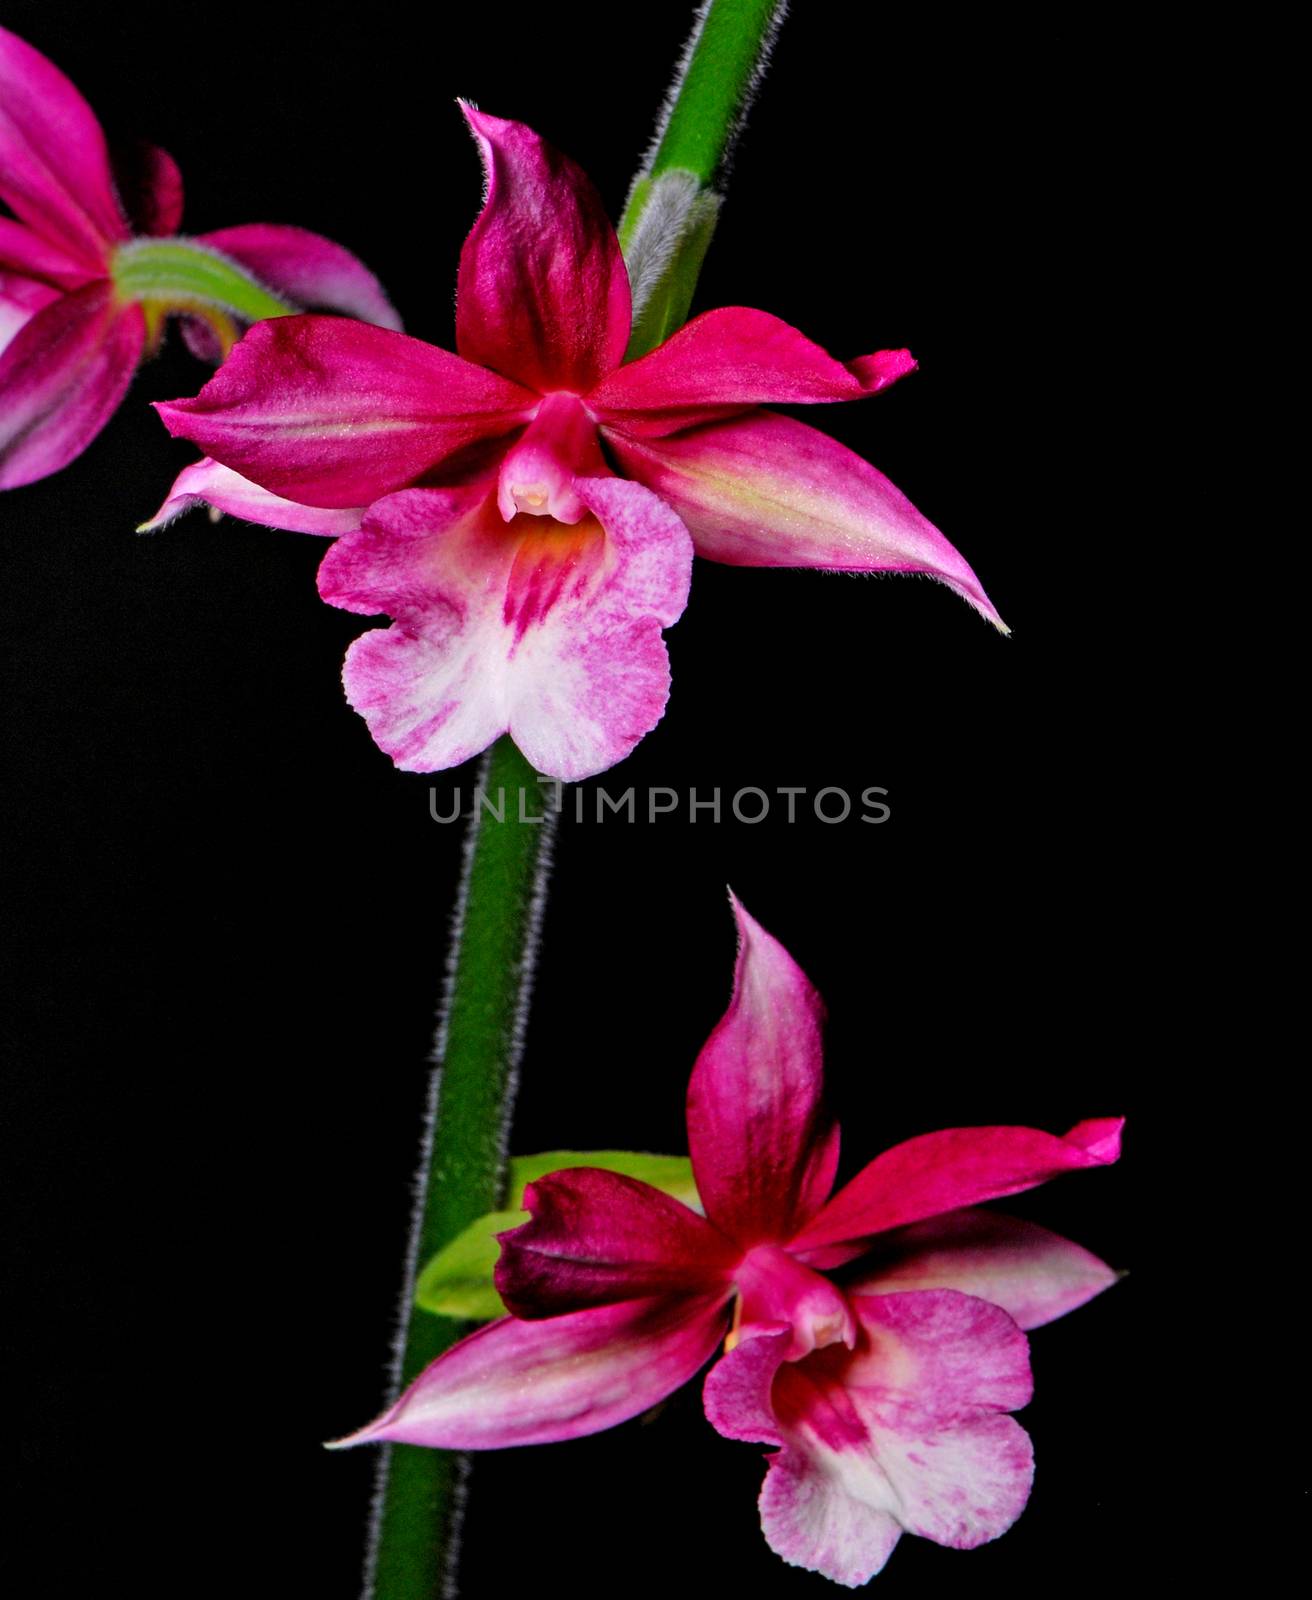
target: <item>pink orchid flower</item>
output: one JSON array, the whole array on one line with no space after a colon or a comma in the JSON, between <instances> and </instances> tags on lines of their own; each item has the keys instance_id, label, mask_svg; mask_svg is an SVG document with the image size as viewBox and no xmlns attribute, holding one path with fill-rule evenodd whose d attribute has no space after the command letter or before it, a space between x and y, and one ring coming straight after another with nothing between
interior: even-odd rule
<instances>
[{"instance_id":1,"label":"pink orchid flower","mask_svg":"<svg viewBox=\"0 0 1312 1600\"><path fill-rule=\"evenodd\" d=\"M463 106L487 167L486 201L460 256L454 354L396 334L306 316L255 327L198 396L158 407L170 432L198 443L209 458L185 470L151 527L200 502L273 526L341 537L320 568L320 594L335 607L396 619L350 647L344 675L348 698L399 768L428 772L461 763L508 730L540 772L568 781L595 774L623 758L664 713L670 676L662 632L685 606L693 553L733 565L927 573L950 586L1000 628L1003 624L966 561L884 476L847 449L804 424L759 407L855 399L875 394L915 367L907 351L885 351L842 363L771 314L737 306L704 313L643 358L623 364L631 323L630 285L619 244L595 188L581 170L526 127Z\"/></svg>"},{"instance_id":2,"label":"pink orchid flower","mask_svg":"<svg viewBox=\"0 0 1312 1600\"><path fill-rule=\"evenodd\" d=\"M141 244L175 235L182 218L183 190L179 169L167 153L149 145L112 164L103 130L90 107L69 80L36 49L0 27L0 197L15 217L0 215L0 489L27 484L65 467L91 443L121 402L141 358L156 348L169 312L187 316L187 338L196 354L215 360L240 330L217 292L234 262L259 282L251 286L266 316L319 304L395 329L400 323L376 279L353 255L324 237L296 228L260 224L230 228L183 241L191 261L208 263L216 272L216 295L182 294L158 276L160 256L143 253Z\"/></svg>"},{"instance_id":3,"label":"pink orchid flower","mask_svg":"<svg viewBox=\"0 0 1312 1600\"><path fill-rule=\"evenodd\" d=\"M1121 1119L1082 1121L1060 1138L1026 1127L957 1128L920 1136L884 1152L832 1196L840 1135L822 1105L821 1000L786 951L734 901L740 939L733 1000L694 1065L687 1100L688 1145L704 1217L644 1182L597 1168L561 1171L528 1186L524 1200L533 1220L503 1235L496 1283L512 1315L483 1327L434 1362L383 1416L340 1444L388 1440L463 1450L559 1441L598 1432L645 1411L692 1377L724 1339L726 1351L705 1379L705 1414L721 1435L774 1445L759 1506L766 1540L784 1560L855 1587L880 1570L904 1530L956 1548L971 1548L1001 1535L1024 1509L1032 1479L1031 1441L1009 1413L1029 1401L1031 1381L1025 1333L1081 1305L1113 1282L1115 1273L1086 1250L1038 1226L976 1207L1068 1172L1102 1167L1118 1159ZM840 1286L824 1273L866 1258Z\"/></svg>"}]
</instances>

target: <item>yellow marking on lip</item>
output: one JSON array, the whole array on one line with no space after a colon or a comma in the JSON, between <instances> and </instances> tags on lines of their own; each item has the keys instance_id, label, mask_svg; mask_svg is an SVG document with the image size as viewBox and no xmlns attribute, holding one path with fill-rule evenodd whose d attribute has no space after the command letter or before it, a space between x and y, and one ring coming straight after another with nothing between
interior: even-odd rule
<instances>
[{"instance_id":1,"label":"yellow marking on lip","mask_svg":"<svg viewBox=\"0 0 1312 1600\"><path fill-rule=\"evenodd\" d=\"M734 1313L730 1332L726 1337L724 1346L726 1355L735 1348L741 1337L740 1333L743 1305L742 1295L738 1295L735 1300Z\"/></svg>"}]
</instances>

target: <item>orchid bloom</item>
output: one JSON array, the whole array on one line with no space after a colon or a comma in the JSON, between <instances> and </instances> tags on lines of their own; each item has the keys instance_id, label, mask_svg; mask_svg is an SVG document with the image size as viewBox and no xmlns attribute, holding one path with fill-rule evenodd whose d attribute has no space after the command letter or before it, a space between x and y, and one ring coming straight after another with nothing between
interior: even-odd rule
<instances>
[{"instance_id":1,"label":"orchid bloom","mask_svg":"<svg viewBox=\"0 0 1312 1600\"><path fill-rule=\"evenodd\" d=\"M925 573L943 581L1001 629L1002 623L968 564L877 470L820 432L760 406L858 399L879 392L915 366L907 351L884 351L843 363L767 312L731 307L702 314L649 354L623 365L633 310L624 258L596 190L581 170L526 127L463 106L488 171L485 204L462 250L458 281L455 355L398 334L308 316L255 327L199 396L158 406L169 431L200 444L208 459L184 470L150 528L199 503L289 530L341 536L320 567L319 593L338 608L394 617L394 627L367 633L349 649L344 676L348 698L399 768L429 772L459 764L508 730L540 772L566 781L592 775L619 761L662 716L670 675L661 631L684 610L693 553L728 564Z\"/></svg>"},{"instance_id":2,"label":"orchid bloom","mask_svg":"<svg viewBox=\"0 0 1312 1600\"><path fill-rule=\"evenodd\" d=\"M839 1133L822 1105L821 1000L786 951L735 902L740 944L732 1003L694 1064L686 1108L692 1169L705 1214L634 1178L593 1167L558 1172L526 1187L530 1222L502 1235L496 1285L512 1314L475 1332L433 1363L385 1414L341 1445L387 1440L465 1450L557 1441L594 1433L645 1411L692 1377L724 1340L726 1352L708 1374L703 1397L708 1420L724 1436L774 1445L759 1505L766 1541L787 1561L856 1587L881 1569L903 1530L961 1549L1002 1534L1023 1510L1033 1477L1030 1439L1007 1413L1027 1403L1031 1384L1025 1331L1079 1306L1113 1282L1114 1272L1082 1248L1036 1225L976 1207L1068 1172L1106 1166L1119 1156L1120 1119L1082 1121L1061 1138L1023 1127L960 1128L919 1136L884 1152L833 1195ZM862 1258L841 1286L824 1273Z\"/></svg>"},{"instance_id":3,"label":"orchid bloom","mask_svg":"<svg viewBox=\"0 0 1312 1600\"><path fill-rule=\"evenodd\" d=\"M184 203L181 175L169 154L148 145L113 163L102 128L81 94L49 60L14 34L0 26L0 197L16 216L0 216L0 489L27 484L65 467L91 443L121 402L141 358L156 349L169 313L186 316L188 341L195 353L214 360L233 343L245 321L319 305L393 328L400 324L375 277L349 252L326 238L297 228L257 224L226 229L191 239L175 238Z\"/></svg>"}]
</instances>

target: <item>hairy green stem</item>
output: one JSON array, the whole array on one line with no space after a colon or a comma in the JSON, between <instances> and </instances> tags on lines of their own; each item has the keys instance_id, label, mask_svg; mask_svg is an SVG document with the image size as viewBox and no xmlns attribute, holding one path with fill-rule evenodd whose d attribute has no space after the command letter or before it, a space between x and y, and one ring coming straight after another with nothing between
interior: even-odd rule
<instances>
[{"instance_id":1,"label":"hairy green stem","mask_svg":"<svg viewBox=\"0 0 1312 1600\"><path fill-rule=\"evenodd\" d=\"M634 360L656 347L686 321L700 270L718 218L721 184L787 7L787 0L709 0L700 8L648 155L630 191L618 231L635 288L634 320L625 359Z\"/></svg>"},{"instance_id":2,"label":"hairy green stem","mask_svg":"<svg viewBox=\"0 0 1312 1600\"><path fill-rule=\"evenodd\" d=\"M668 170L689 171L711 187L723 174L786 9L788 0L712 0L702 9L658 135L656 145L645 171L654 178Z\"/></svg>"},{"instance_id":3,"label":"hairy green stem","mask_svg":"<svg viewBox=\"0 0 1312 1600\"><path fill-rule=\"evenodd\" d=\"M419 1168L393 1377L397 1394L465 1331L463 1324L415 1308L414 1287L418 1270L471 1223L500 1204L505 1178L506 1149L556 813L531 767L507 736L498 741L480 767L466 849ZM454 1591L452 1580L458 1533L461 1462L449 1452L389 1444L380 1458L364 1594L377 1600L427 1600Z\"/></svg>"}]
</instances>

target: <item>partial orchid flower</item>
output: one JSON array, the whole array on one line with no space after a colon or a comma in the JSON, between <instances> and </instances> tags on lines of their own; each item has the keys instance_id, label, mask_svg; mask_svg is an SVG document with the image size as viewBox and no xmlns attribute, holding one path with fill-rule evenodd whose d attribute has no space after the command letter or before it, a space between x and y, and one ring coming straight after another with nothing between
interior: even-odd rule
<instances>
[{"instance_id":1,"label":"partial orchid flower","mask_svg":"<svg viewBox=\"0 0 1312 1600\"><path fill-rule=\"evenodd\" d=\"M878 470L818 431L760 406L858 399L880 392L916 365L904 349L841 362L767 312L731 307L702 314L649 354L624 364L633 312L625 260L596 190L582 171L527 127L463 106L488 171L486 201L460 256L455 355L400 335L305 316L253 328L198 396L158 406L169 431L198 443L209 458L183 472L151 528L199 502L272 526L341 537L320 567L319 592L335 607L394 617L394 627L365 634L346 655L346 694L400 768L428 772L459 764L507 731L541 773L570 781L618 762L663 715L670 678L662 632L685 608L693 553L734 565L925 573L946 583L999 628L1003 623L965 560Z\"/></svg>"},{"instance_id":2,"label":"partial orchid flower","mask_svg":"<svg viewBox=\"0 0 1312 1600\"><path fill-rule=\"evenodd\" d=\"M495 1282L512 1314L482 1328L432 1363L386 1413L340 1445L387 1440L462 1450L551 1442L592 1434L643 1412L690 1379L724 1340L725 1351L704 1382L705 1415L722 1435L774 1445L759 1506L766 1541L786 1561L856 1587L881 1569L903 1531L963 1549L997 1538L1024 1509L1033 1476L1030 1439L1009 1414L1031 1397L1026 1331L1068 1313L1109 1286L1116 1274L1088 1251L1039 1226L978 1207L1063 1174L1106 1166L1119 1157L1121 1119L1085 1120L1060 1137L1020 1126L960 1128L919 1136L884 1152L832 1196L840 1137L822 1102L821 999L785 949L734 902L740 941L732 1003L694 1064L686 1105L691 1165L705 1215L633 1177L592 1167L561 1171L526 1186L530 1222L503 1234Z\"/></svg>"},{"instance_id":3,"label":"partial orchid flower","mask_svg":"<svg viewBox=\"0 0 1312 1600\"><path fill-rule=\"evenodd\" d=\"M187 342L203 358L217 361L252 320L320 306L393 329L401 325L377 280L356 257L332 241L299 228L259 224L230 228L192 238L176 237L184 205L181 174L169 154L150 145L111 158L101 125L77 89L51 62L15 34L0 27L0 195L15 217L0 215L0 489L31 483L66 466L92 442L121 402L140 360L158 347L168 315L185 317Z\"/></svg>"}]
</instances>

